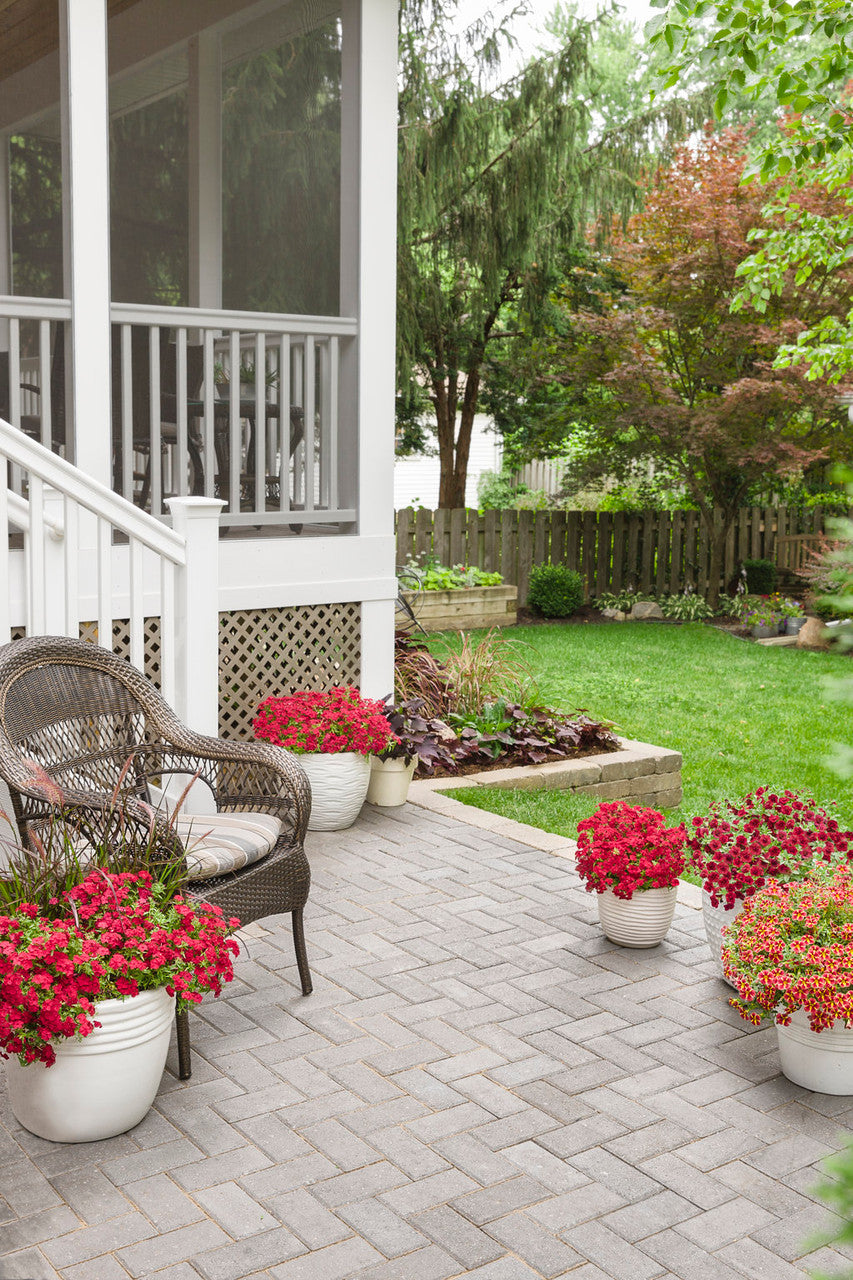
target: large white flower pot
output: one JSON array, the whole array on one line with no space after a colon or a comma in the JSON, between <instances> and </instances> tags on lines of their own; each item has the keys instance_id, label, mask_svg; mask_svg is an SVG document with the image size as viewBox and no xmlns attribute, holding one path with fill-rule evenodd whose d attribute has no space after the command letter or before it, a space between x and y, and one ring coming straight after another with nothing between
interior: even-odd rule
<instances>
[{"instance_id":1,"label":"large white flower pot","mask_svg":"<svg viewBox=\"0 0 853 1280\"><path fill-rule=\"evenodd\" d=\"M312 802L308 829L320 831L332 831L345 829L355 821L365 800L370 778L370 762L368 757L354 752L330 753L301 753L298 758L311 786Z\"/></svg>"},{"instance_id":2,"label":"large white flower pot","mask_svg":"<svg viewBox=\"0 0 853 1280\"><path fill-rule=\"evenodd\" d=\"M103 1024L82 1040L66 1039L55 1044L56 1060L50 1068L39 1062L23 1065L14 1057L5 1062L10 1106L20 1125L38 1136L61 1143L92 1142L118 1135L137 1125L149 1111L160 1085L167 1054L175 999L159 988L125 999L96 1002L96 1019Z\"/></svg>"},{"instance_id":3,"label":"large white flower pot","mask_svg":"<svg viewBox=\"0 0 853 1280\"><path fill-rule=\"evenodd\" d=\"M782 1072L791 1081L817 1093L836 1095L853 1095L853 1029L847 1029L842 1021L838 1020L829 1028L818 1033L813 1031L809 1025L808 1016L800 1009L791 1014L791 1023L787 1027L776 1025Z\"/></svg>"},{"instance_id":4,"label":"large white flower pot","mask_svg":"<svg viewBox=\"0 0 853 1280\"><path fill-rule=\"evenodd\" d=\"M396 807L404 804L417 762L417 755L407 762L404 758L396 758L383 761L375 756L370 756L371 767L369 784L366 798L369 803L382 807Z\"/></svg>"},{"instance_id":5,"label":"large white flower pot","mask_svg":"<svg viewBox=\"0 0 853 1280\"><path fill-rule=\"evenodd\" d=\"M714 907L711 903L710 895L703 889L702 898L703 919L708 943L715 966L719 976L731 986L735 985L728 982L723 973L722 956L722 939L723 929L732 923L740 913L743 907L743 900L737 900L731 909L726 909L722 906Z\"/></svg>"},{"instance_id":6,"label":"large white flower pot","mask_svg":"<svg viewBox=\"0 0 853 1280\"><path fill-rule=\"evenodd\" d=\"M665 936L672 922L676 905L677 887L642 890L635 892L630 899L620 899L609 889L597 895L599 918L603 932L612 941L620 945L636 948L646 948L658 945Z\"/></svg>"}]
</instances>

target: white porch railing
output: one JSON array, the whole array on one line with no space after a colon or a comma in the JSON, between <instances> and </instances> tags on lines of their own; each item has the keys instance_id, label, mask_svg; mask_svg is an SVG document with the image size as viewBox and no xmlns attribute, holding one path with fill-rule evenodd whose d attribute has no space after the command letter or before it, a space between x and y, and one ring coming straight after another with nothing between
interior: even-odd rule
<instances>
[{"instance_id":1,"label":"white porch railing","mask_svg":"<svg viewBox=\"0 0 853 1280\"><path fill-rule=\"evenodd\" d=\"M0 580L7 585L0 595L0 643L9 642L14 626L23 625L28 635L56 634L79 637L81 622L96 622L99 643L112 649L115 620L128 619L130 661L143 670L146 617L160 617L160 684L164 696L187 722L200 731L216 732L218 703L218 518L222 503L201 498L172 498L173 530L92 479L0 418ZM10 467L22 478L25 497L9 488Z\"/></svg>"},{"instance_id":2,"label":"white porch railing","mask_svg":"<svg viewBox=\"0 0 853 1280\"><path fill-rule=\"evenodd\" d=\"M112 304L112 386L113 488L129 500L163 518L169 496L219 496L226 502L222 521L227 527L273 525L295 528L310 524L341 525L356 520L354 485L356 451L355 320L122 304ZM70 302L61 300L0 297L0 354L0 414L47 447L65 450L66 352L70 339Z\"/></svg>"}]
</instances>

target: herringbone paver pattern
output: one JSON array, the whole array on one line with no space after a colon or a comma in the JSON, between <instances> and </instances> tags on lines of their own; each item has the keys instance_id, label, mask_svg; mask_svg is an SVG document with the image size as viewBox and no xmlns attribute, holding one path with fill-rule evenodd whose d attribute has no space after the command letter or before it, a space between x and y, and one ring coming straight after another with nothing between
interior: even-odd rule
<instances>
[{"instance_id":1,"label":"herringbone paver pattern","mask_svg":"<svg viewBox=\"0 0 853 1280\"><path fill-rule=\"evenodd\" d=\"M774 1031L748 1029L727 1006L727 990L713 977L698 912L680 906L668 942L648 953L616 949L599 933L594 899L580 889L571 861L411 805L385 816L369 809L351 831L309 838L315 885L305 920L317 989L308 1000L298 996L287 921L272 919L254 931L227 997L204 1005L193 1021L194 1077L184 1086L168 1073L154 1111L133 1133L97 1144L59 1147L28 1135L0 1108L0 1280L117 1280L155 1275L160 1280L441 1280L464 1275L481 1280L796 1280L813 1264L842 1267L846 1260L826 1249L806 1256L804 1242L827 1218L812 1193L821 1159L846 1141L853 1099L813 1096L780 1077Z\"/></svg>"}]
</instances>

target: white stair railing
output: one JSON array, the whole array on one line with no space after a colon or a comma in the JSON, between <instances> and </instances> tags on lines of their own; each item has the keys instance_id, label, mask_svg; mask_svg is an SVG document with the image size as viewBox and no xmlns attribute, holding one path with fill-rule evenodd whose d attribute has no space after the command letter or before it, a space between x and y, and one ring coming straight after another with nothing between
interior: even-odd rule
<instances>
[{"instance_id":1,"label":"white stair railing","mask_svg":"<svg viewBox=\"0 0 853 1280\"><path fill-rule=\"evenodd\" d=\"M218 714L218 519L223 503L211 498L171 498L172 530L0 418L0 585L0 644L10 641L13 627L24 625L27 635L55 634L79 637L81 622L96 623L99 644L113 648L115 620L128 621L130 662L143 670L145 653L145 618L160 617L160 682L163 695L189 725L202 732L216 733ZM15 489L10 488L10 468L15 468Z\"/></svg>"}]
</instances>

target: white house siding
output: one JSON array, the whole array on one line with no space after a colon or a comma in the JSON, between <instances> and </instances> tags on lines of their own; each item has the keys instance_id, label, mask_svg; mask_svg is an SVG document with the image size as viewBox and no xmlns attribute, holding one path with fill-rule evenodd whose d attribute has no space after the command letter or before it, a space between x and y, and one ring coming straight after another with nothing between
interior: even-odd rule
<instances>
[{"instance_id":1,"label":"white house siding","mask_svg":"<svg viewBox=\"0 0 853 1280\"><path fill-rule=\"evenodd\" d=\"M440 466L438 455L397 458L394 469L394 510L417 506L433 510L438 507ZM465 507L477 507L477 482L484 471L500 470L502 455L500 438L491 428L491 419L486 415L476 415L473 427L465 499Z\"/></svg>"}]
</instances>

